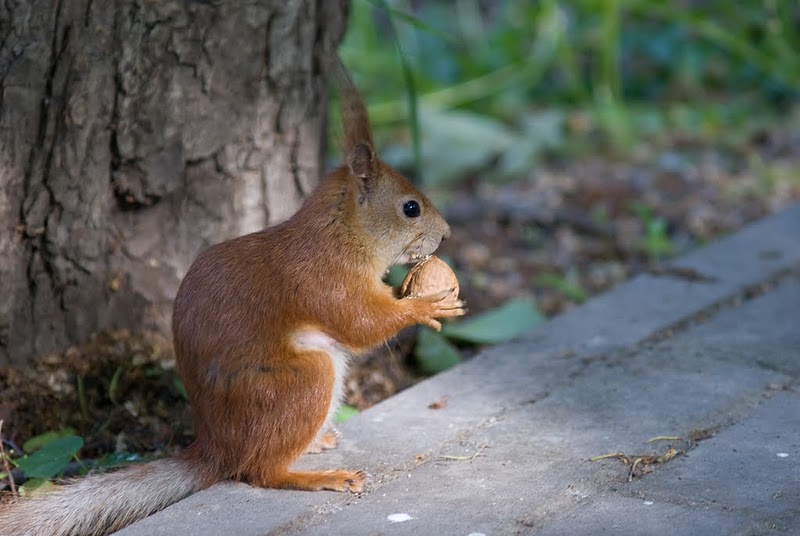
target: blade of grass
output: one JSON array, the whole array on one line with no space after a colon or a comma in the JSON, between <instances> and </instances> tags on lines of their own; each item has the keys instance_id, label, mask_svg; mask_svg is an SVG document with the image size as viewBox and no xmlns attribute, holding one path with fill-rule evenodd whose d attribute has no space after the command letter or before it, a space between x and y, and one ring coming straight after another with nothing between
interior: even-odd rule
<instances>
[{"instance_id":1,"label":"blade of grass","mask_svg":"<svg viewBox=\"0 0 800 536\"><path fill-rule=\"evenodd\" d=\"M603 87L607 88L608 94L613 100L618 102L621 98L620 91L620 74L619 70L620 56L620 23L621 13L619 0L607 0L603 5L602 13L603 17L602 32L601 65L600 82Z\"/></svg>"},{"instance_id":2,"label":"blade of grass","mask_svg":"<svg viewBox=\"0 0 800 536\"><path fill-rule=\"evenodd\" d=\"M117 391L119 384L121 378L124 371L123 367L119 366L115 371L109 384L108 390L108 394L110 401L114 404L118 404L117 397Z\"/></svg>"},{"instance_id":3,"label":"blade of grass","mask_svg":"<svg viewBox=\"0 0 800 536\"><path fill-rule=\"evenodd\" d=\"M786 7L791 2L766 2L766 9L770 12L767 19L765 32L768 45L774 51L774 55L785 65L791 65L795 63L798 47L796 21L794 16Z\"/></svg>"},{"instance_id":4,"label":"blade of grass","mask_svg":"<svg viewBox=\"0 0 800 536\"><path fill-rule=\"evenodd\" d=\"M374 4L385 10L389 14L388 21L389 34L390 38L394 43L400 62L406 89L406 100L408 108L408 116L412 142L416 173L417 177L423 174L422 165L421 135L419 125L417 101L417 92L413 72L409 63L402 49L397 33L392 16L393 12L386 0L372 0Z\"/></svg>"},{"instance_id":5,"label":"blade of grass","mask_svg":"<svg viewBox=\"0 0 800 536\"><path fill-rule=\"evenodd\" d=\"M589 99L589 93L582 81L582 76L577 57L576 49L571 40L563 37L558 40L556 45L555 52L558 62L565 77L565 80L573 97L579 102L587 102ZM569 22L566 15L555 0L548 0L543 4L545 9L553 10L562 26L562 33L565 37L569 30L568 27Z\"/></svg>"},{"instance_id":6,"label":"blade of grass","mask_svg":"<svg viewBox=\"0 0 800 536\"><path fill-rule=\"evenodd\" d=\"M89 419L88 406L85 393L84 379L81 375L76 378L77 387L77 391L81 415L84 421L88 421Z\"/></svg>"}]
</instances>

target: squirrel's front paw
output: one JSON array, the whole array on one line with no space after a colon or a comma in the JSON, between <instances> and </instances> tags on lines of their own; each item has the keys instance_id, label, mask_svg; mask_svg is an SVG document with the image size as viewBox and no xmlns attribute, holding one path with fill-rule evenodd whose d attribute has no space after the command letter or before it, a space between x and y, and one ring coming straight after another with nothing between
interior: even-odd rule
<instances>
[{"instance_id":1,"label":"squirrel's front paw","mask_svg":"<svg viewBox=\"0 0 800 536\"><path fill-rule=\"evenodd\" d=\"M420 297L407 298L415 301L421 306L422 314L418 322L439 331L441 330L441 324L436 318L448 318L462 316L466 313L465 303L453 295L453 289L447 289L432 295Z\"/></svg>"}]
</instances>

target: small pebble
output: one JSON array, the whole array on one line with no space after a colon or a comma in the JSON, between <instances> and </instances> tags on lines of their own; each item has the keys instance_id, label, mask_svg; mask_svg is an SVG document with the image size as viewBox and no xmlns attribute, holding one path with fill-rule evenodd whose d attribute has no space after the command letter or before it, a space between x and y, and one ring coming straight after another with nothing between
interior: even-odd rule
<instances>
[{"instance_id":1,"label":"small pebble","mask_svg":"<svg viewBox=\"0 0 800 536\"><path fill-rule=\"evenodd\" d=\"M392 523L400 523L414 519L414 518L409 515L405 513L398 513L396 514L392 514L386 517Z\"/></svg>"}]
</instances>

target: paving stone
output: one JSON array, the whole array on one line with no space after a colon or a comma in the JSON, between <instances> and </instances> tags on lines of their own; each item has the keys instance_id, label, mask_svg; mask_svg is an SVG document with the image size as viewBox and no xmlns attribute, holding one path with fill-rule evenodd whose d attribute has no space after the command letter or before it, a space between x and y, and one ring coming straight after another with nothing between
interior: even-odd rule
<instances>
[{"instance_id":1,"label":"paving stone","mask_svg":"<svg viewBox=\"0 0 800 536\"><path fill-rule=\"evenodd\" d=\"M773 527L775 531L796 534L800 533L800 395L796 392L778 392L749 415L700 445L687 456L670 464L668 468L641 480L631 487L632 492L653 501L689 505L702 505L706 508L738 513L753 527Z\"/></svg>"}]
</instances>

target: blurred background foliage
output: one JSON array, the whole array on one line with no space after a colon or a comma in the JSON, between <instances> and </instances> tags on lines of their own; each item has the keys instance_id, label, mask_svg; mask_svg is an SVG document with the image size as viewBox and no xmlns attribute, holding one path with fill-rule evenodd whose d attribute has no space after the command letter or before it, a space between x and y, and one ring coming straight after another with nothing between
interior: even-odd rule
<instances>
[{"instance_id":1,"label":"blurred background foliage","mask_svg":"<svg viewBox=\"0 0 800 536\"><path fill-rule=\"evenodd\" d=\"M635 156L668 139L708 140L736 146L766 122L796 120L800 81L800 4L792 0L690 0L667 2L656 0L449 0L445 1L353 0L350 27L340 52L367 101L384 158L429 186L453 183L480 169L485 180L506 180L525 176L543 156L570 157L597 150Z\"/></svg>"},{"instance_id":2,"label":"blurred background foliage","mask_svg":"<svg viewBox=\"0 0 800 536\"><path fill-rule=\"evenodd\" d=\"M659 264L800 198L800 128L800 3L793 0L673 0L353 0L350 27L339 52L366 100L381 156L425 188L453 224L453 238L441 248L457 272L474 317L446 325L441 334L422 329L413 348L419 370L436 373L459 361L463 346L502 342L642 271L664 272ZM331 156L338 161L339 117L333 100ZM490 341L483 334L499 335Z\"/></svg>"}]
</instances>

